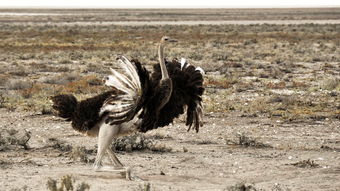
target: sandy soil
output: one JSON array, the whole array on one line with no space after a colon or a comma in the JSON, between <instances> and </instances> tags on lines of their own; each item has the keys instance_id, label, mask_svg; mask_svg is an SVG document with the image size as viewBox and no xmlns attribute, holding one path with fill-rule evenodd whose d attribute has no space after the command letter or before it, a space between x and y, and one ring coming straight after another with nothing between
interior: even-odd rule
<instances>
[{"instance_id":1,"label":"sandy soil","mask_svg":"<svg viewBox=\"0 0 340 191\"><path fill-rule=\"evenodd\" d=\"M19 147L0 153L1 168L0 190L22 189L31 190L46 190L46 184L49 177L58 180L65 175L72 175L78 184L83 181L89 184L92 190L144 190L146 183L150 183L151 190L227 190L239 183L244 183L258 190L339 190L340 186L340 134L340 121L325 120L291 124L260 117L254 118L246 118L236 113L231 113L225 116L217 113L205 114L205 125L198 134L191 132L187 133L183 123L179 120L171 126L147 133L147 137L158 137L158 141L172 148L171 152L158 153L149 151L127 152L119 152L118 156L125 165L133 168L133 176L137 176L145 181L127 181L117 173L95 172L91 169L91 163L78 162L71 158L68 152L63 152L48 145L49 139L54 138L73 146L84 146L89 149L95 149L96 139L83 136L72 130L69 124L49 115L35 115L28 113L9 112L1 109L1 129L13 128L20 131L25 130L30 131L32 136L28 144L31 149L25 150ZM257 142L259 146L244 146L237 144L238 134L243 134ZM309 159L315 163L316 167L292 165ZM88 155L92 160L95 156L95 152Z\"/></svg>"}]
</instances>

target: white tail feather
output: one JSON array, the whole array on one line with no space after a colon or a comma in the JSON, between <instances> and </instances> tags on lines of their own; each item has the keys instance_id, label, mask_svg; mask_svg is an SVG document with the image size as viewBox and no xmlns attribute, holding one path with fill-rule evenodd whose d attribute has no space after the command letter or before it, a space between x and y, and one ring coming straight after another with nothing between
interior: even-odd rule
<instances>
[{"instance_id":1,"label":"white tail feather","mask_svg":"<svg viewBox=\"0 0 340 191\"><path fill-rule=\"evenodd\" d=\"M198 70L203 76L205 73L205 71L200 67L196 67L195 71L196 70Z\"/></svg>"},{"instance_id":2,"label":"white tail feather","mask_svg":"<svg viewBox=\"0 0 340 191\"><path fill-rule=\"evenodd\" d=\"M105 80L105 85L111 87L115 88L125 93L125 94L121 95L117 95L113 97L107 99L104 103L100 111L100 115L104 113L104 112L108 112L108 115L115 118L121 118L128 117L129 112L131 112L136 109L142 93L141 83L139 77L137 69L134 64L133 64L125 57L119 54L117 58L119 66L126 72L122 73L110 68L112 75L107 76Z\"/></svg>"},{"instance_id":3,"label":"white tail feather","mask_svg":"<svg viewBox=\"0 0 340 191\"><path fill-rule=\"evenodd\" d=\"M127 85L132 89L134 89L133 83L132 83L130 79L125 76L121 74L115 70L111 68L110 69L113 75L117 77L119 80L123 82Z\"/></svg>"},{"instance_id":4,"label":"white tail feather","mask_svg":"<svg viewBox=\"0 0 340 191\"><path fill-rule=\"evenodd\" d=\"M186 59L185 58L181 58L181 70L182 70L186 62Z\"/></svg>"},{"instance_id":5,"label":"white tail feather","mask_svg":"<svg viewBox=\"0 0 340 191\"><path fill-rule=\"evenodd\" d=\"M122 68L124 68L124 69L129 76L131 77L132 81L137 89L139 89L141 88L141 84L140 83L138 74L135 67L127 58L123 56L118 56L119 60L121 63Z\"/></svg>"},{"instance_id":6,"label":"white tail feather","mask_svg":"<svg viewBox=\"0 0 340 191\"><path fill-rule=\"evenodd\" d=\"M114 75L110 75L109 77L108 75L108 80L106 80L105 85L109 86L110 87L114 87L121 91L122 91L132 96L134 93L134 91L126 86L118 77Z\"/></svg>"}]
</instances>

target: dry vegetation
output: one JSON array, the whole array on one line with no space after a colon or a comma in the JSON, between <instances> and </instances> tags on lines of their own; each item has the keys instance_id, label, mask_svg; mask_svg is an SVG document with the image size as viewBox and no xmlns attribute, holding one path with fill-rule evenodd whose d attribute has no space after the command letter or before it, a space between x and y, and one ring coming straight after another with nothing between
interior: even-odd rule
<instances>
[{"instance_id":1,"label":"dry vegetation","mask_svg":"<svg viewBox=\"0 0 340 191\"><path fill-rule=\"evenodd\" d=\"M241 111L248 115L265 115L269 117L279 117L289 121L312 118L316 119L339 118L339 66L340 58L339 53L340 25L316 25L312 24L298 25L256 25L244 26L238 25L204 26L144 26L140 27L126 26L56 26L52 25L38 26L21 26L2 24L0 33L1 39L0 46L2 50L0 54L2 97L8 102L2 103L3 107L13 108L19 106L26 110L33 110L38 112L48 107L48 96L58 93L73 93L80 97L86 97L104 91L100 79L108 72L108 68L113 65L116 54L122 53L132 58L137 58L146 63L156 64L156 44L159 38L164 34L177 38L181 42L168 49L167 57L171 59L177 57L186 57L191 62L204 68L207 73L205 84L207 88L206 107L208 112L227 112L231 110Z\"/></svg>"},{"instance_id":2,"label":"dry vegetation","mask_svg":"<svg viewBox=\"0 0 340 191\"><path fill-rule=\"evenodd\" d=\"M152 14L136 10L109 12L105 10L91 10L94 14L82 15L82 10L74 10L75 16L56 15L23 17L15 16L0 16L0 109L2 122L0 132L0 169L7 171L2 176L8 189L24 190L39 185L47 185L48 190L78 190L112 188L112 179L117 180L119 176L91 174L89 169L82 169L93 163L96 151L95 140L84 137L70 130L69 124L53 117L49 97L59 93L71 93L81 100L107 90L101 85L101 80L115 64L115 54L123 54L131 58L139 58L151 70L151 65L157 63L157 41L165 34L178 39L179 43L169 46L165 55L169 59L184 57L194 64L203 68L206 72L204 84L206 88L204 99L206 124L198 135L184 134L185 128L179 129L181 118L171 126L145 135L138 134L125 138L118 139L111 145L130 165L134 165L137 172L151 181L144 184L129 184L120 180L115 186L123 190L170 190L175 189L192 190L198 188L197 182L201 182L202 189L229 190L286 190L296 189L317 190L334 190L339 184L334 181L339 175L339 166L340 72L340 24L267 25L207 25L187 26L183 25L135 26L64 24L53 24L57 22L135 20L174 20L169 18L201 19L189 11L181 14L169 10L161 16L156 9ZM271 9L266 16L260 15L262 10L254 11L253 19L315 19L315 15L304 9L284 10L275 13ZM220 10L214 13L206 9L203 15L207 20L226 19L248 19L251 15L240 12L249 10ZM8 185L19 178L12 169L29 171L37 182L14 186ZM319 19L339 19L339 9L319 9ZM301 178L292 183L289 179L300 172L305 176L312 176L307 185L301 185ZM75 186L75 179L69 173L86 182ZM63 10L43 10L47 13L64 13ZM16 21L32 21L20 26ZM327 181L316 186L314 180ZM180 187L176 187L173 182L179 182ZM287 179L287 171L292 172ZM257 177L263 173L264 179ZM319 173L322 178L313 176ZM7 13L12 10L0 10ZM43 174L36 175L36 171Z\"/></svg>"}]
</instances>

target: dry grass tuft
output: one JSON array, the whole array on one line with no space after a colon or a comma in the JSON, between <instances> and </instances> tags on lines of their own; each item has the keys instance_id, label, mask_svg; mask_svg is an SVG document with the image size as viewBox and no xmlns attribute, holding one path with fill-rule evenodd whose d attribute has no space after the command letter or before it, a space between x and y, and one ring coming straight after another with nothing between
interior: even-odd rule
<instances>
[{"instance_id":1,"label":"dry grass tuft","mask_svg":"<svg viewBox=\"0 0 340 191\"><path fill-rule=\"evenodd\" d=\"M289 164L291 165L302 168L315 168L320 167L320 165L315 163L315 161L309 159L307 160L303 160L295 163Z\"/></svg>"},{"instance_id":2,"label":"dry grass tuft","mask_svg":"<svg viewBox=\"0 0 340 191\"><path fill-rule=\"evenodd\" d=\"M41 93L42 89L43 91L43 86L40 84L33 84L32 87L26 88L28 89L21 90L20 94L21 94L22 97L26 99L30 98L34 97L32 96L40 93Z\"/></svg>"},{"instance_id":3,"label":"dry grass tuft","mask_svg":"<svg viewBox=\"0 0 340 191\"><path fill-rule=\"evenodd\" d=\"M11 80L7 81L6 86L5 84L6 89L11 90L21 90L31 88L33 85L33 83L27 80L15 79L9 79Z\"/></svg>"},{"instance_id":4,"label":"dry grass tuft","mask_svg":"<svg viewBox=\"0 0 340 191\"><path fill-rule=\"evenodd\" d=\"M64 84L77 80L81 79L80 78L79 74L75 73L64 73L66 74L57 75L59 76L46 77L42 79L42 82L48 84Z\"/></svg>"},{"instance_id":5,"label":"dry grass tuft","mask_svg":"<svg viewBox=\"0 0 340 191\"><path fill-rule=\"evenodd\" d=\"M140 183L139 187L139 190L142 191L151 191L151 184L148 182L144 183L142 186Z\"/></svg>"},{"instance_id":6,"label":"dry grass tuft","mask_svg":"<svg viewBox=\"0 0 340 191\"><path fill-rule=\"evenodd\" d=\"M21 131L16 130L12 128L8 128L10 129L5 129L0 131L0 151L4 151L14 149L22 148L26 150L30 149L29 148L28 141L30 140L31 136L31 132L25 130Z\"/></svg>"},{"instance_id":7,"label":"dry grass tuft","mask_svg":"<svg viewBox=\"0 0 340 191\"><path fill-rule=\"evenodd\" d=\"M239 145L243 147L247 147L264 148L272 148L272 146L268 144L262 143L255 139L251 137L249 137L242 133L238 133L240 134L237 134L237 141L226 139L227 140L227 144L232 145Z\"/></svg>"},{"instance_id":8,"label":"dry grass tuft","mask_svg":"<svg viewBox=\"0 0 340 191\"><path fill-rule=\"evenodd\" d=\"M55 138L49 138L46 146L44 147L56 149L63 152L67 152L72 151L72 146L68 144L67 145L65 141L63 141L59 140Z\"/></svg>"},{"instance_id":9,"label":"dry grass tuft","mask_svg":"<svg viewBox=\"0 0 340 191\"><path fill-rule=\"evenodd\" d=\"M246 182L241 182L227 188L228 191L257 191L257 190L253 184L245 183Z\"/></svg>"},{"instance_id":10,"label":"dry grass tuft","mask_svg":"<svg viewBox=\"0 0 340 191\"><path fill-rule=\"evenodd\" d=\"M6 98L1 92L0 94L0 108L5 108L6 106Z\"/></svg>"},{"instance_id":11,"label":"dry grass tuft","mask_svg":"<svg viewBox=\"0 0 340 191\"><path fill-rule=\"evenodd\" d=\"M208 76L205 78L204 85L204 86L208 87L221 88L229 88L238 81L236 80L238 79L230 78L220 77L212 76Z\"/></svg>"},{"instance_id":12,"label":"dry grass tuft","mask_svg":"<svg viewBox=\"0 0 340 191\"><path fill-rule=\"evenodd\" d=\"M85 163L90 163L94 162L94 159L89 159L88 155L93 153L94 152L93 150L89 150L82 146L83 147L76 147L72 148L72 152L70 153L70 157L75 161L79 161Z\"/></svg>"},{"instance_id":13,"label":"dry grass tuft","mask_svg":"<svg viewBox=\"0 0 340 191\"><path fill-rule=\"evenodd\" d=\"M155 152L171 152L172 148L169 147L164 144L162 144L146 138L143 134L139 133L137 133L132 135L120 138L117 138L112 144L111 149L117 151L124 151L129 152L136 151L147 150Z\"/></svg>"},{"instance_id":14,"label":"dry grass tuft","mask_svg":"<svg viewBox=\"0 0 340 191\"><path fill-rule=\"evenodd\" d=\"M334 89L340 90L340 78L331 78L324 80L322 84L321 85L321 89L328 90L336 90Z\"/></svg>"},{"instance_id":15,"label":"dry grass tuft","mask_svg":"<svg viewBox=\"0 0 340 191\"><path fill-rule=\"evenodd\" d=\"M58 188L58 181L51 178L49 178L46 184L48 190L53 191L83 191L88 190L90 189L90 185L84 182L81 183L76 186L76 189L75 186L76 182L75 178L71 175L66 175L61 178L60 186Z\"/></svg>"}]
</instances>

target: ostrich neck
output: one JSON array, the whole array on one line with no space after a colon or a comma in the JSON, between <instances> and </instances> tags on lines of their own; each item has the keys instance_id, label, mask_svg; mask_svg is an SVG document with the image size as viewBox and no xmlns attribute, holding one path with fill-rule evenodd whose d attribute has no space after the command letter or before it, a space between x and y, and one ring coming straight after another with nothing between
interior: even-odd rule
<instances>
[{"instance_id":1,"label":"ostrich neck","mask_svg":"<svg viewBox=\"0 0 340 191\"><path fill-rule=\"evenodd\" d=\"M162 43L160 43L159 48L159 52L158 50L159 56L159 58L160 66L162 74L162 80L170 78L169 77L165 64L164 55L164 44Z\"/></svg>"},{"instance_id":2,"label":"ostrich neck","mask_svg":"<svg viewBox=\"0 0 340 191\"><path fill-rule=\"evenodd\" d=\"M158 110L157 114L163 108L165 104L167 104L172 94L172 87L173 89L171 78L170 80L169 75L167 69L165 65L164 55L163 50L164 52L164 44L162 43L160 43L159 48L159 59L162 76L161 80L160 81L160 87L159 91L161 92L160 99L161 100L158 106L160 106L156 109Z\"/></svg>"}]
</instances>

